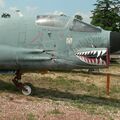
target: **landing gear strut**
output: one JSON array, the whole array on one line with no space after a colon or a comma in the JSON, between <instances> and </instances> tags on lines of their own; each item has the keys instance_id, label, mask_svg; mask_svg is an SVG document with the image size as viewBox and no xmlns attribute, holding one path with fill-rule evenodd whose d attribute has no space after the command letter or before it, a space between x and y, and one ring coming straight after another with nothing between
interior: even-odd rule
<instances>
[{"instance_id":1,"label":"landing gear strut","mask_svg":"<svg viewBox=\"0 0 120 120\"><path fill-rule=\"evenodd\" d=\"M15 76L12 81L13 81L14 85L20 90L21 90L23 94L27 96L31 94L32 93L32 89L30 85L27 84L29 83L24 83L24 85L21 81L21 79L22 73L18 70L17 72L16 70Z\"/></svg>"}]
</instances>

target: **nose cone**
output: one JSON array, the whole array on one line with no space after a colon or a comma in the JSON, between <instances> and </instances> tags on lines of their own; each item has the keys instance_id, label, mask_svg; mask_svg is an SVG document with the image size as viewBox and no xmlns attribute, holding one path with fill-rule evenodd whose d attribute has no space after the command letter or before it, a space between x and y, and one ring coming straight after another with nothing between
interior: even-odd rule
<instances>
[{"instance_id":1,"label":"nose cone","mask_svg":"<svg viewBox=\"0 0 120 120\"><path fill-rule=\"evenodd\" d=\"M112 53L120 51L120 32L111 32L110 35L110 53Z\"/></svg>"}]
</instances>

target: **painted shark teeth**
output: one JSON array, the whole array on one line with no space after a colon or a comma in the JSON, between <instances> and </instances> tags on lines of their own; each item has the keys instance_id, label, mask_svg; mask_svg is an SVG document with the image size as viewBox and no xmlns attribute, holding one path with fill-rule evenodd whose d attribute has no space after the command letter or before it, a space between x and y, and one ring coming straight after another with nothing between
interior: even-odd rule
<instances>
[{"instance_id":1,"label":"painted shark teeth","mask_svg":"<svg viewBox=\"0 0 120 120\"><path fill-rule=\"evenodd\" d=\"M97 57L100 57L102 51L98 51Z\"/></svg>"},{"instance_id":2,"label":"painted shark teeth","mask_svg":"<svg viewBox=\"0 0 120 120\"><path fill-rule=\"evenodd\" d=\"M77 54L84 56L82 55L96 55L96 53L98 58L102 53L102 55L106 53L105 49L104 51L99 51L101 50L97 51L93 51L81 52Z\"/></svg>"},{"instance_id":3,"label":"painted shark teeth","mask_svg":"<svg viewBox=\"0 0 120 120\"><path fill-rule=\"evenodd\" d=\"M106 61L102 59L102 56L107 53L107 50L91 50L93 51L79 52L75 55L81 60L81 61L91 65L106 65ZM93 57L88 57L91 56Z\"/></svg>"},{"instance_id":4,"label":"painted shark teeth","mask_svg":"<svg viewBox=\"0 0 120 120\"><path fill-rule=\"evenodd\" d=\"M106 52L106 50L103 50L101 55L103 56Z\"/></svg>"}]
</instances>

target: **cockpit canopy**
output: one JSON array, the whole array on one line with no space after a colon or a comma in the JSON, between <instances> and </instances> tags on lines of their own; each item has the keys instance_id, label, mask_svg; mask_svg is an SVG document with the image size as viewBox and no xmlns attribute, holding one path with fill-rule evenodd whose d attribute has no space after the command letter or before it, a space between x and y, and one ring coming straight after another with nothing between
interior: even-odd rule
<instances>
[{"instance_id":1,"label":"cockpit canopy","mask_svg":"<svg viewBox=\"0 0 120 120\"><path fill-rule=\"evenodd\" d=\"M95 27L80 20L76 18L77 17L71 19L69 16L63 15L39 15L41 16L37 16L37 20L36 21L37 25L39 25L45 27L50 27L59 28L63 28L68 27L70 31L79 32L101 32L101 29Z\"/></svg>"},{"instance_id":2,"label":"cockpit canopy","mask_svg":"<svg viewBox=\"0 0 120 120\"><path fill-rule=\"evenodd\" d=\"M63 15L40 15L42 16L37 16L37 18L36 23L41 26L55 27L61 27L59 28L65 27L65 26L67 23L69 19L67 16Z\"/></svg>"}]
</instances>

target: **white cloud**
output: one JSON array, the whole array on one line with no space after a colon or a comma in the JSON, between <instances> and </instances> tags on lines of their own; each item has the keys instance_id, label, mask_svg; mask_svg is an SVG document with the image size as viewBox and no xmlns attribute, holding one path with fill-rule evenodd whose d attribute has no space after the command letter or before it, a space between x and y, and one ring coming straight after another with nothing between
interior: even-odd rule
<instances>
[{"instance_id":1,"label":"white cloud","mask_svg":"<svg viewBox=\"0 0 120 120\"><path fill-rule=\"evenodd\" d=\"M9 9L9 12L11 12L11 14L16 15L21 17L25 15L27 15L32 16L37 14L39 10L38 7L34 6L26 6L25 9L19 9L19 8L15 6L11 6Z\"/></svg>"},{"instance_id":2,"label":"white cloud","mask_svg":"<svg viewBox=\"0 0 120 120\"><path fill-rule=\"evenodd\" d=\"M27 13L31 15L32 14L33 14L37 13L39 9L37 8L39 7L33 6L27 6L26 9Z\"/></svg>"},{"instance_id":3,"label":"white cloud","mask_svg":"<svg viewBox=\"0 0 120 120\"><path fill-rule=\"evenodd\" d=\"M61 11L59 12L60 11L55 11L51 14L58 15L65 15L65 13Z\"/></svg>"},{"instance_id":4,"label":"white cloud","mask_svg":"<svg viewBox=\"0 0 120 120\"><path fill-rule=\"evenodd\" d=\"M10 7L9 9L12 15L19 16L19 17L23 17L23 15L19 9L15 6L14 7Z\"/></svg>"},{"instance_id":5,"label":"white cloud","mask_svg":"<svg viewBox=\"0 0 120 120\"><path fill-rule=\"evenodd\" d=\"M4 7L4 4L5 0L0 0L0 7Z\"/></svg>"},{"instance_id":6,"label":"white cloud","mask_svg":"<svg viewBox=\"0 0 120 120\"><path fill-rule=\"evenodd\" d=\"M90 17L92 16L91 12L85 13L84 14L83 12L79 14L83 17L83 21L87 22L88 23L92 22L91 21L91 18Z\"/></svg>"},{"instance_id":7,"label":"white cloud","mask_svg":"<svg viewBox=\"0 0 120 120\"><path fill-rule=\"evenodd\" d=\"M10 9L10 11L14 12L19 9L15 6L13 7L8 8Z\"/></svg>"}]
</instances>

